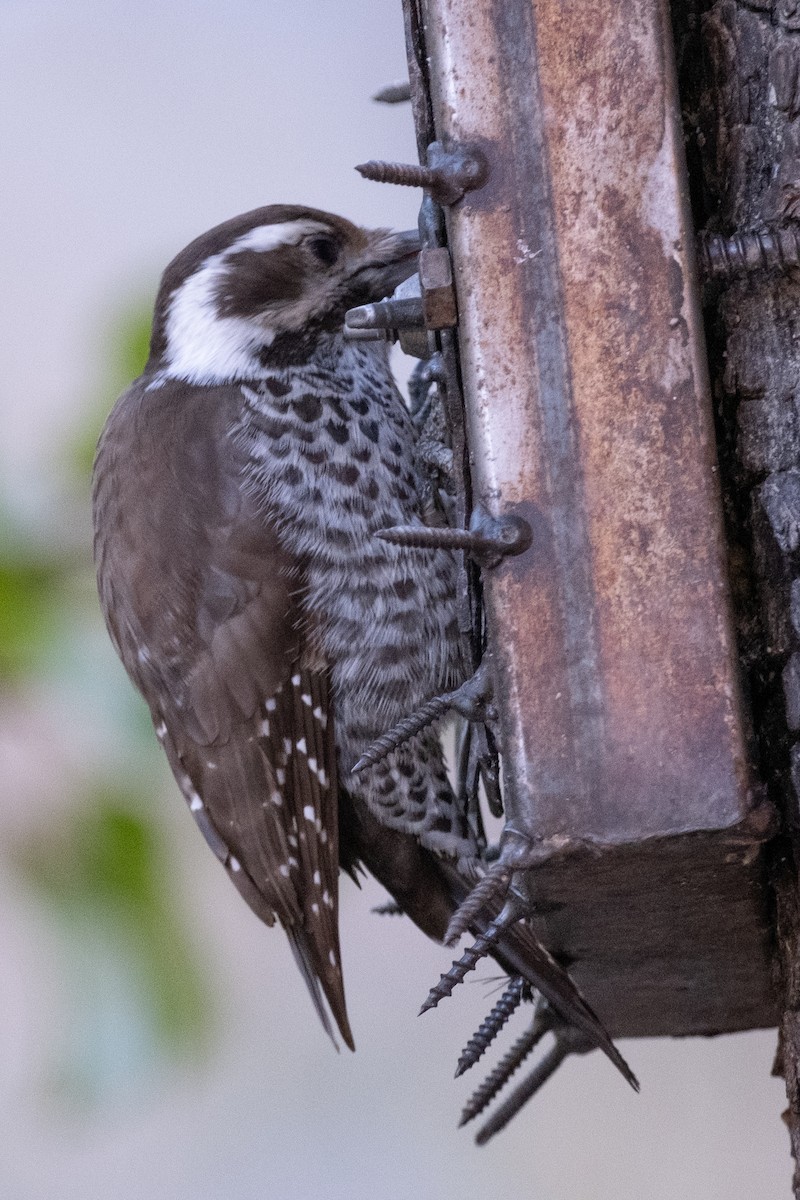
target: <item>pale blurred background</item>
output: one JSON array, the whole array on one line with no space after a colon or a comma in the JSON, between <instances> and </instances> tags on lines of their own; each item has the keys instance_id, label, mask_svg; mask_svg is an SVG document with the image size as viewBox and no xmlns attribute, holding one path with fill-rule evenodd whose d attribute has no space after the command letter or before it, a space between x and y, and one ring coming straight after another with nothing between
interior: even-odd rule
<instances>
[{"instance_id":1,"label":"pale blurred background","mask_svg":"<svg viewBox=\"0 0 800 1200\"><path fill-rule=\"evenodd\" d=\"M419 194L360 181L352 166L371 157L414 159L410 110L371 104L371 93L405 74L400 0L233 3L0 2L0 122L3 140L0 449L0 1200L257 1200L394 1200L516 1195L551 1200L774 1200L789 1195L791 1167L782 1123L783 1085L769 1076L775 1037L766 1031L715 1040L631 1042L622 1047L643 1083L637 1098L598 1054L569 1064L502 1136L482 1151L455 1124L476 1079L451 1080L458 1051L490 1005L492 968L439 1010L418 1021L418 1005L450 957L401 920L370 915L380 889L343 884L343 949L357 1055L335 1053L320 1030L282 935L259 926L208 851L160 760L147 720L107 642L94 596L89 544L88 473L94 440L115 396L142 364L149 306L164 263L193 236L231 215L268 202L300 202L339 212L365 224L414 225Z\"/></svg>"}]
</instances>

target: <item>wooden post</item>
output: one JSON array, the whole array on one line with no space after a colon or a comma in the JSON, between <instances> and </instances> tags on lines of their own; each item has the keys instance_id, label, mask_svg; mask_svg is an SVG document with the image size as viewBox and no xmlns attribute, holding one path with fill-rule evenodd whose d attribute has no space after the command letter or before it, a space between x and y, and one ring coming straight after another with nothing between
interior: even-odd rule
<instances>
[{"instance_id":1,"label":"wooden post","mask_svg":"<svg viewBox=\"0 0 800 1200\"><path fill-rule=\"evenodd\" d=\"M447 145L476 144L489 162L488 180L446 210L459 310L458 335L474 498L496 515L515 513L527 518L535 536L530 551L484 573L490 649L495 654L507 827L545 852L545 860L525 878L545 944L565 958L587 996L617 1035L709 1033L774 1024L768 901L762 844L774 830L774 813L751 771L747 720L740 693L711 413L667 5L661 0L619 0L588 10L577 0L507 0L502 4L465 5L458 0L421 0L407 8L418 129Z\"/></svg>"}]
</instances>

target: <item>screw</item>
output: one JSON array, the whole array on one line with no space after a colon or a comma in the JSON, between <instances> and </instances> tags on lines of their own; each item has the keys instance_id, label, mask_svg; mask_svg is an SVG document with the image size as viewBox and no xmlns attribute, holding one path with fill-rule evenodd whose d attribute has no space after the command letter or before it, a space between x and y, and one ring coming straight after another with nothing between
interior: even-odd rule
<instances>
[{"instance_id":1,"label":"screw","mask_svg":"<svg viewBox=\"0 0 800 1200\"><path fill-rule=\"evenodd\" d=\"M486 180L488 169L485 157L477 148L467 146L446 150L440 143L434 142L428 147L428 165L369 161L354 168L365 178L377 182L426 188L439 205L451 205L461 199L466 191L481 187Z\"/></svg>"},{"instance_id":2,"label":"screw","mask_svg":"<svg viewBox=\"0 0 800 1200\"><path fill-rule=\"evenodd\" d=\"M552 1028L554 1022L551 1010L545 1005L540 1005L529 1028L515 1043L472 1095L464 1109L459 1124L459 1128L472 1120L483 1112L541 1040Z\"/></svg>"},{"instance_id":3,"label":"screw","mask_svg":"<svg viewBox=\"0 0 800 1200\"><path fill-rule=\"evenodd\" d=\"M411 100L411 92L410 83L406 81L402 81L392 84L386 85L373 95L372 100L378 102L388 104L397 104Z\"/></svg>"},{"instance_id":4,"label":"screw","mask_svg":"<svg viewBox=\"0 0 800 1200\"><path fill-rule=\"evenodd\" d=\"M520 919L522 914L516 903L506 905L501 912L476 939L474 943L465 951L461 958L453 963L449 971L442 975L439 981L430 991L420 1010L420 1014L438 1006L441 1000L452 995L453 991L476 966L485 957L491 952L506 929Z\"/></svg>"},{"instance_id":5,"label":"screw","mask_svg":"<svg viewBox=\"0 0 800 1200\"><path fill-rule=\"evenodd\" d=\"M737 233L729 237L719 234L703 232L697 237L697 247L700 271L708 279L725 279L766 270L788 271L800 265L800 227L794 225L781 228L767 227L754 231Z\"/></svg>"},{"instance_id":6,"label":"screw","mask_svg":"<svg viewBox=\"0 0 800 1200\"><path fill-rule=\"evenodd\" d=\"M405 327L423 328L425 323L421 298L413 297L406 299L391 299L350 309L345 315L345 328L351 330L393 330Z\"/></svg>"},{"instance_id":7,"label":"screw","mask_svg":"<svg viewBox=\"0 0 800 1200\"><path fill-rule=\"evenodd\" d=\"M460 1056L455 1074L456 1079L476 1064L499 1034L525 996L526 988L525 982L520 976L512 978L502 995L465 1047Z\"/></svg>"},{"instance_id":8,"label":"screw","mask_svg":"<svg viewBox=\"0 0 800 1200\"><path fill-rule=\"evenodd\" d=\"M492 1115L476 1136L475 1140L478 1145L484 1145L491 1137L504 1128L530 1098L535 1095L570 1054L585 1052L593 1048L585 1038L578 1048L565 1038L558 1037L554 1045L508 1098Z\"/></svg>"},{"instance_id":9,"label":"screw","mask_svg":"<svg viewBox=\"0 0 800 1200\"><path fill-rule=\"evenodd\" d=\"M345 341L371 341L392 342L396 340L394 336L394 331L385 329L362 328L355 328L345 325L342 330Z\"/></svg>"},{"instance_id":10,"label":"screw","mask_svg":"<svg viewBox=\"0 0 800 1200\"><path fill-rule=\"evenodd\" d=\"M488 908L504 900L510 886L512 872L502 860L492 865L485 875L471 891L452 916L443 940L445 945L452 946L460 939L479 914Z\"/></svg>"},{"instance_id":11,"label":"screw","mask_svg":"<svg viewBox=\"0 0 800 1200\"><path fill-rule=\"evenodd\" d=\"M431 699L369 745L352 769L353 774L360 772L366 767L382 761L397 748L449 711L455 710L468 721L488 721L497 719L497 713L491 702L492 694L492 684L490 672L490 661L487 656L475 674L458 688Z\"/></svg>"},{"instance_id":12,"label":"screw","mask_svg":"<svg viewBox=\"0 0 800 1200\"><path fill-rule=\"evenodd\" d=\"M410 164L386 162L377 160L371 160L355 167L356 171L364 178L371 181L406 186L432 188L438 180L438 173L431 168L420 164Z\"/></svg>"},{"instance_id":13,"label":"screw","mask_svg":"<svg viewBox=\"0 0 800 1200\"><path fill-rule=\"evenodd\" d=\"M530 547L532 540L532 530L524 519L512 514L496 518L492 517L481 508L475 507L469 530L418 526L399 526L379 531L374 535L393 544L419 549L446 549L467 551L483 567L490 568L498 565L504 556L520 554Z\"/></svg>"},{"instance_id":14,"label":"screw","mask_svg":"<svg viewBox=\"0 0 800 1200\"><path fill-rule=\"evenodd\" d=\"M401 745L423 730L439 717L444 715L451 707L451 698L449 694L429 700L416 712L401 720L397 725L373 741L352 768L352 774L357 774L370 765L374 765L382 761Z\"/></svg>"}]
</instances>

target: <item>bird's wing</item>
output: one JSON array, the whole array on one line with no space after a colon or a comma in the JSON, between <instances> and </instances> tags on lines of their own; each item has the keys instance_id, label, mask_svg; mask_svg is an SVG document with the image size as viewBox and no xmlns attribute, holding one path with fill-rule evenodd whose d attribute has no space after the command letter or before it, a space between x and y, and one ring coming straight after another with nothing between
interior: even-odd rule
<instances>
[{"instance_id":1,"label":"bird's wing","mask_svg":"<svg viewBox=\"0 0 800 1200\"><path fill-rule=\"evenodd\" d=\"M323 994L347 1045L354 1046L345 1005L338 930L338 825L336 769L326 671L295 666L283 683L259 703L254 714L234 723L227 738L203 745L178 731L174 720L159 727L171 765L199 827L239 891L257 915L270 925L276 916L284 928L323 1025L331 1033Z\"/></svg>"},{"instance_id":2,"label":"bird's wing","mask_svg":"<svg viewBox=\"0 0 800 1200\"><path fill-rule=\"evenodd\" d=\"M286 931L324 1026L331 1032L323 995L348 1046L353 1044L345 1007L338 935L338 833L336 764L326 665L312 647L313 620L303 609L303 567L282 546L274 524L244 488L241 456L229 435L233 420L230 389L196 389L175 386L170 396L139 390L128 400L130 411L115 412L114 457L100 448L96 473L96 508L105 507L97 556L101 590L111 631L128 669L145 696L174 773L200 829L250 907L269 925L277 918Z\"/></svg>"}]
</instances>

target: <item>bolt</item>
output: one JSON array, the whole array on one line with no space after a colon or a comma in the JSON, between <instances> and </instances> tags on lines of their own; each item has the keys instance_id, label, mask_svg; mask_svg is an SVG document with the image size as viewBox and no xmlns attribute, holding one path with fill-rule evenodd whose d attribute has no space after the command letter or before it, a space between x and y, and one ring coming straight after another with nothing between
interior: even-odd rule
<instances>
[{"instance_id":1,"label":"bolt","mask_svg":"<svg viewBox=\"0 0 800 1200\"><path fill-rule=\"evenodd\" d=\"M350 309L345 315L346 330L393 330L407 327L420 328L424 327L424 316L421 298L391 299Z\"/></svg>"}]
</instances>

